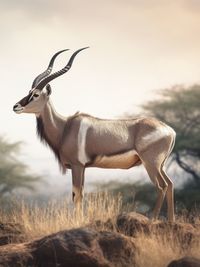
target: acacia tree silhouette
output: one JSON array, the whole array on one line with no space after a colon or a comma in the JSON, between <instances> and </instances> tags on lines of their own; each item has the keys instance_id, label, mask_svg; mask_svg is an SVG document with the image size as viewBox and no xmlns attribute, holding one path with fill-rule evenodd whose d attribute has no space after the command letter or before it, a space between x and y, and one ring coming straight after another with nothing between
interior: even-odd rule
<instances>
[{"instance_id":1,"label":"acacia tree silhouette","mask_svg":"<svg viewBox=\"0 0 200 267\"><path fill-rule=\"evenodd\" d=\"M42 178L28 173L28 167L18 159L19 154L21 146L21 142L9 143L9 142L5 140L5 138L0 137L0 197L1 197L12 192L14 189L19 188L25 188L30 190L34 190L35 186L35 183L39 181Z\"/></svg>"}]
</instances>

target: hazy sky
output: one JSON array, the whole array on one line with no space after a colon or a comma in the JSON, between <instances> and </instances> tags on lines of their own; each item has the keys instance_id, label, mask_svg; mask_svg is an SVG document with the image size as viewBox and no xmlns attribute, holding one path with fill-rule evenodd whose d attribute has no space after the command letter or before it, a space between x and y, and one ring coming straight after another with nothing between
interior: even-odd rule
<instances>
[{"instance_id":1,"label":"hazy sky","mask_svg":"<svg viewBox=\"0 0 200 267\"><path fill-rule=\"evenodd\" d=\"M58 169L50 152L40 144L35 135L35 116L26 114L16 115L12 110L12 106L28 92L35 76L45 69L52 54L61 49L68 48L72 50L62 54L57 60L55 70L63 67L72 53L77 49L89 45L90 49L84 51L77 56L71 69L67 74L52 82L53 93L51 98L58 112L64 115L72 114L78 110L102 117L115 117L127 112L137 112L139 105L158 95L151 90L169 87L175 84L191 84L200 82L200 0L194 0L103 0L99 1L91 0L59 0L55 1L45 0L17 0L4 1L0 0L0 32L1 36L0 49L1 97L0 113L1 134L6 136L11 141L23 140L25 144L23 151L26 160L35 172L50 172L57 175Z\"/></svg>"}]
</instances>

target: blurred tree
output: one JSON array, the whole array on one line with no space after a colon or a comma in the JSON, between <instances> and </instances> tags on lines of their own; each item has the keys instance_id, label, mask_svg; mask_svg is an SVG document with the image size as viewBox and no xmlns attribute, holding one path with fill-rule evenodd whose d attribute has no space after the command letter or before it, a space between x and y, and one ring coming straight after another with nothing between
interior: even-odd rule
<instances>
[{"instance_id":1,"label":"blurred tree","mask_svg":"<svg viewBox=\"0 0 200 267\"><path fill-rule=\"evenodd\" d=\"M116 195L120 194L122 197L122 201L123 209L129 211L137 210L138 211L144 213L152 211L154 206L156 197L156 193L155 186L151 183L143 183L138 181L133 183L129 182L121 182L119 178L115 181L111 181L107 183L95 183L92 185L96 186L97 190L100 191L106 191L110 192L115 195Z\"/></svg>"},{"instance_id":2,"label":"blurred tree","mask_svg":"<svg viewBox=\"0 0 200 267\"><path fill-rule=\"evenodd\" d=\"M175 86L171 88L160 91L162 98L148 102L147 104L143 106L144 110L149 114L161 120L174 128L177 134L176 141L172 156L172 160L176 161L179 167L189 174L190 174L193 179L193 181L199 188L200 184L200 117L200 85L196 85L186 88L182 86Z\"/></svg>"},{"instance_id":3,"label":"blurred tree","mask_svg":"<svg viewBox=\"0 0 200 267\"><path fill-rule=\"evenodd\" d=\"M7 193L11 193L14 189L19 188L25 188L31 190L35 189L34 188L34 183L39 181L41 177L28 174L27 173L27 166L18 160L18 157L21 144L20 142L12 143L7 142L6 140L1 137L0 138L0 197L1 197Z\"/></svg>"}]
</instances>

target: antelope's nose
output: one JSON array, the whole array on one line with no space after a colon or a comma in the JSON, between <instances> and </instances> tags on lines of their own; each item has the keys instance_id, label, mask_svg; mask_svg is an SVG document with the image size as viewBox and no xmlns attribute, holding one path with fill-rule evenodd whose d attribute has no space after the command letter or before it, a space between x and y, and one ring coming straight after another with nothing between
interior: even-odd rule
<instances>
[{"instance_id":1,"label":"antelope's nose","mask_svg":"<svg viewBox=\"0 0 200 267\"><path fill-rule=\"evenodd\" d=\"M13 111L16 113L22 113L24 109L21 105L22 104L18 103L13 106Z\"/></svg>"},{"instance_id":2,"label":"antelope's nose","mask_svg":"<svg viewBox=\"0 0 200 267\"><path fill-rule=\"evenodd\" d=\"M15 104L13 107L13 111L14 111L21 106L19 105L21 104Z\"/></svg>"}]
</instances>

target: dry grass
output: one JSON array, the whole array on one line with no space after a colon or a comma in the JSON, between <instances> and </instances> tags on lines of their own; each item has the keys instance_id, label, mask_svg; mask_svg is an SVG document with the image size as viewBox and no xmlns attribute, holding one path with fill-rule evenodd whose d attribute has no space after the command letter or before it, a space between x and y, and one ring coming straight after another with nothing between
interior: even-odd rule
<instances>
[{"instance_id":1,"label":"dry grass","mask_svg":"<svg viewBox=\"0 0 200 267\"><path fill-rule=\"evenodd\" d=\"M1 222L5 223L12 222L23 225L25 234L24 241L28 241L66 229L81 227L91 224L98 220L100 220L104 222L111 218L114 220L118 214L122 211L122 200L120 196L116 196L106 193L87 194L82 212L75 213L71 201L65 199L61 200L53 200L41 205L34 203L30 204L23 200L13 201L10 205L10 210L7 214L4 209L0 210L0 214ZM141 233L135 238L135 242L137 249L136 258L137 266L142 267L163 267L173 260L185 256L192 256L200 258L200 243L198 240L191 243L187 249L183 249L179 242L172 234L169 228L163 233L155 232L150 235L146 235ZM188 218L181 217L177 220L183 222L188 222ZM194 216L192 221L200 222L199 216Z\"/></svg>"},{"instance_id":2,"label":"dry grass","mask_svg":"<svg viewBox=\"0 0 200 267\"><path fill-rule=\"evenodd\" d=\"M187 256L195 257L200 259L200 244L199 240L196 240L189 245L187 249L183 249L180 243L175 240L171 233L166 231L165 235L159 235L155 234L155 233L149 236L141 234L136 239L138 250L136 256L136 261L139 267L166 267L172 260Z\"/></svg>"},{"instance_id":3,"label":"dry grass","mask_svg":"<svg viewBox=\"0 0 200 267\"><path fill-rule=\"evenodd\" d=\"M39 205L37 202L29 203L22 199L18 200L14 200L10 203L9 208L9 212L4 212L6 211L0 208L0 214L1 222L6 224L12 222L23 226L24 230L25 241L27 241L63 230L86 226L86 225L94 223L96 220L100 220L104 222L110 218L114 219L116 215L120 213L122 205L121 196L113 196L105 192L105 193L88 194L85 198L84 204L82 210L78 212L74 209L71 200L64 199L54 200L49 201Z\"/></svg>"},{"instance_id":4,"label":"dry grass","mask_svg":"<svg viewBox=\"0 0 200 267\"><path fill-rule=\"evenodd\" d=\"M186 212L186 213L176 217L176 221L181 225L187 229L188 224L192 224L195 227L197 235L193 237L193 238L189 244L187 240L181 242L180 240L184 240L183 237L183 233L179 232L172 232L171 228L166 226L162 231L159 230L151 232L150 236L140 232L136 238L136 242L138 249L136 255L136 261L139 267L166 267L172 260L179 259L183 257L192 257L200 259L200 216L199 211L195 210L197 211L190 213Z\"/></svg>"}]
</instances>

